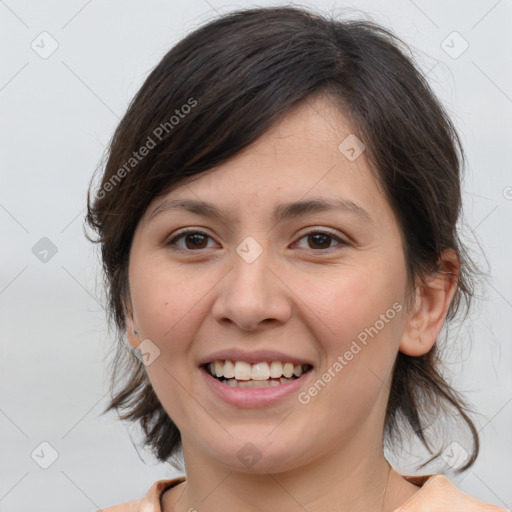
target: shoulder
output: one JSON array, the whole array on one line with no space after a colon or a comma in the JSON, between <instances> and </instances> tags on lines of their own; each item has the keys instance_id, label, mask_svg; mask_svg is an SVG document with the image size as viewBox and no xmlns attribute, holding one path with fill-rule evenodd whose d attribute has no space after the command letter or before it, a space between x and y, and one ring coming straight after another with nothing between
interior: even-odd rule
<instances>
[{"instance_id":1,"label":"shoulder","mask_svg":"<svg viewBox=\"0 0 512 512\"><path fill-rule=\"evenodd\" d=\"M136 500L134 501L126 502L124 503L101 509L95 512L139 512L141 500Z\"/></svg>"},{"instance_id":2,"label":"shoulder","mask_svg":"<svg viewBox=\"0 0 512 512\"><path fill-rule=\"evenodd\" d=\"M160 480L154 483L143 498L104 508L95 512L161 512L161 507L160 500L163 493L168 489L177 485L185 480L185 477L177 477L177 478L165 480Z\"/></svg>"},{"instance_id":3,"label":"shoulder","mask_svg":"<svg viewBox=\"0 0 512 512\"><path fill-rule=\"evenodd\" d=\"M472 496L465 493L461 490L445 476L441 474L430 475L426 478L417 477L416 481L421 482L423 486L402 506L392 512L418 512L427 510L430 512L446 512L448 509L451 512L511 512L510 510L494 505L486 503ZM407 477L408 480L414 483L415 477Z\"/></svg>"}]
</instances>

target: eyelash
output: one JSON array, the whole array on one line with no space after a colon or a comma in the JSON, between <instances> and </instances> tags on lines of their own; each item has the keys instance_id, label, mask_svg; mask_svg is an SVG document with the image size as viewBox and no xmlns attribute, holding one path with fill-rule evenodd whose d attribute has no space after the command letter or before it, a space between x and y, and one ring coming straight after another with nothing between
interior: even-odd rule
<instances>
[{"instance_id":1,"label":"eyelash","mask_svg":"<svg viewBox=\"0 0 512 512\"><path fill-rule=\"evenodd\" d=\"M329 230L325 229L323 230L315 230L305 233L298 239L299 241L309 236L319 234L326 235L330 238L338 241L340 246L346 246L350 244L340 238ZM200 231L196 229L190 229L180 233L174 237L165 244L168 248L175 244L176 241L184 237L189 234L197 234L205 236L212 239L207 233ZM174 251L193 252L199 252L204 249L193 250L189 249L175 248L170 249ZM310 249L315 252L330 252L337 246L325 249L317 249L319 250Z\"/></svg>"}]
</instances>

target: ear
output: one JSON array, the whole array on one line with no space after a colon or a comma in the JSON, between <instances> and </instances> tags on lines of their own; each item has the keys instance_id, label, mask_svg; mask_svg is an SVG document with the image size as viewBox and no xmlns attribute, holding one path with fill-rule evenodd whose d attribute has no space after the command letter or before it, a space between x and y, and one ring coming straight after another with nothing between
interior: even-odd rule
<instances>
[{"instance_id":1,"label":"ear","mask_svg":"<svg viewBox=\"0 0 512 512\"><path fill-rule=\"evenodd\" d=\"M459 258L453 249L445 249L442 253L440 260L441 271L432 276L427 276L424 283L417 285L415 292L415 302L408 319L399 348L401 352L411 356L419 356L428 353L435 343L445 321L448 309L457 289L457 282L460 266Z\"/></svg>"},{"instance_id":2,"label":"ear","mask_svg":"<svg viewBox=\"0 0 512 512\"><path fill-rule=\"evenodd\" d=\"M134 317L132 308L126 304L123 299L123 310L125 311L125 315L126 335L128 343L135 349L140 345L141 339L139 338L137 325Z\"/></svg>"}]
</instances>

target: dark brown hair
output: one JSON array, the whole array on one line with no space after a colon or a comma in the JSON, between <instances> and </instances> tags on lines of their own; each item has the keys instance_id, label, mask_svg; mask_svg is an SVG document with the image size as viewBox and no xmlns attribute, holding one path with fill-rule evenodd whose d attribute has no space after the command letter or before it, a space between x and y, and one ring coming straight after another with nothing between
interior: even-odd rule
<instances>
[{"instance_id":1,"label":"dark brown hair","mask_svg":"<svg viewBox=\"0 0 512 512\"><path fill-rule=\"evenodd\" d=\"M443 248L455 248L461 262L456 294L448 310L447 323L455 318L463 302L468 312L473 292L473 283L477 270L460 241L456 225L461 213L461 175L464 153L455 128L424 77L407 54L407 46L388 30L369 20L341 20L302 8L285 6L239 10L220 17L196 29L171 49L151 72L135 96L113 135L100 185L93 196L89 185L86 223L97 232L101 251L111 325L115 324L118 340L117 354L113 366L109 410L124 411L120 418L139 422L145 434L145 442L160 461L167 461L181 449L180 433L153 391L142 362L126 347L124 302L129 296L127 269L133 233L151 200L221 164L251 144L296 105L318 94L327 94L350 122L351 129L366 146L365 156L395 214L401 231L409 281L412 288L426 276L445 271L437 264ZM438 342L427 354L415 358L398 352L385 419L385 438L391 443L401 439L403 429L409 427L432 455L427 429L442 412L450 418L449 408L460 416L472 434L473 450L460 472L472 466L479 452L479 437L464 400L442 376ZM418 469L440 456L441 449Z\"/></svg>"}]
</instances>

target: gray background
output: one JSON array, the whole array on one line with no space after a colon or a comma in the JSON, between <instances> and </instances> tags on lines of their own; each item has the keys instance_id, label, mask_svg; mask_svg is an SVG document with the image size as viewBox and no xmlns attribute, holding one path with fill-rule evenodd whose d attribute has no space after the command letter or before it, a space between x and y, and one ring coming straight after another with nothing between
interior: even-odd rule
<instances>
[{"instance_id":1,"label":"gray background","mask_svg":"<svg viewBox=\"0 0 512 512\"><path fill-rule=\"evenodd\" d=\"M0 443L0 511L18 512L36 508L41 511L87 511L143 496L153 481L178 475L170 466L157 464L148 453L134 447L141 440L137 429L122 424L113 415L99 416L107 397L107 364L110 342L103 311L97 252L84 238L82 226L87 185L122 114L150 70L176 41L211 17L243 6L271 4L267 2L223 4L221 0L188 0L140 2L85 0L35 2L0 0L0 40L1 162L0 213L2 247L0 271L1 350ZM368 0L355 2L318 1L318 8L356 15L360 9L413 45L414 55L459 128L469 158L464 188L465 217L464 238L491 278L477 291L482 298L448 355L447 371L482 416L475 418L481 434L482 452L475 466L463 475L449 477L464 491L486 501L512 509L510 478L512 407L512 347L511 341L512 292L511 265L512 177L509 157L512 128L512 70L510 66L512 5L510 0L455 1L397 0L382 2ZM47 470L38 466L52 461L52 448L59 455ZM50 248L40 238L47 237L58 251L53 256ZM413 459L395 462L403 467Z\"/></svg>"}]
</instances>

